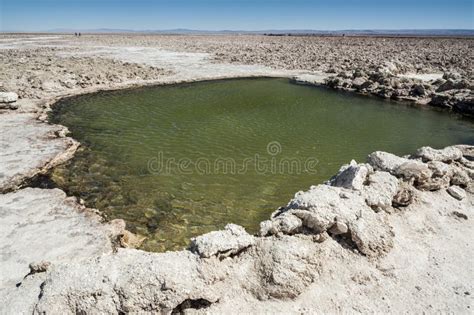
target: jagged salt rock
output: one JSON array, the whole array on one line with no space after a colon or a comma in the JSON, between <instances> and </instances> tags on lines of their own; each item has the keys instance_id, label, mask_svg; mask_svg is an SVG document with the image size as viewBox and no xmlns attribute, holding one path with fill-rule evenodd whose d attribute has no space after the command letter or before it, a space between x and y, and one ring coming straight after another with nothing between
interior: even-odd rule
<instances>
[{"instance_id":1,"label":"jagged salt rock","mask_svg":"<svg viewBox=\"0 0 474 315\"><path fill-rule=\"evenodd\" d=\"M33 262L29 264L30 272L29 274L33 274L37 273L46 272L51 265L51 262L47 261L40 261L38 262Z\"/></svg>"},{"instance_id":2,"label":"jagged salt rock","mask_svg":"<svg viewBox=\"0 0 474 315\"><path fill-rule=\"evenodd\" d=\"M298 230L302 225L302 220L297 217L293 215L289 214L287 214L276 218L276 222L278 222L280 231L281 231L286 234L291 234Z\"/></svg>"},{"instance_id":3,"label":"jagged salt rock","mask_svg":"<svg viewBox=\"0 0 474 315\"><path fill-rule=\"evenodd\" d=\"M434 149L430 147L427 146L420 148L416 151L415 156L420 157L425 161L435 161L448 162L461 159L463 156L463 152L459 149L453 146L447 147L443 149Z\"/></svg>"},{"instance_id":4,"label":"jagged salt rock","mask_svg":"<svg viewBox=\"0 0 474 315\"><path fill-rule=\"evenodd\" d=\"M471 181L471 177L467 172L468 169L463 169L459 167L454 165L450 165L450 170L449 175L451 184L454 185L463 185L463 186L467 185Z\"/></svg>"},{"instance_id":5,"label":"jagged salt rock","mask_svg":"<svg viewBox=\"0 0 474 315\"><path fill-rule=\"evenodd\" d=\"M409 185L405 183L403 183L399 189L397 193L393 198L392 200L392 204L396 207L405 207L409 205L413 202L415 194L415 192L413 188Z\"/></svg>"},{"instance_id":6,"label":"jagged salt rock","mask_svg":"<svg viewBox=\"0 0 474 315\"><path fill-rule=\"evenodd\" d=\"M260 223L260 236L274 235L280 233L288 234L292 234L299 231L298 230L302 227L303 223L301 219L290 213L284 213L276 217L271 220L267 220Z\"/></svg>"},{"instance_id":7,"label":"jagged salt rock","mask_svg":"<svg viewBox=\"0 0 474 315\"><path fill-rule=\"evenodd\" d=\"M348 227L345 223L337 221L336 221L333 226L329 229L329 232L334 235L338 235L347 233L349 231Z\"/></svg>"},{"instance_id":8,"label":"jagged salt rock","mask_svg":"<svg viewBox=\"0 0 474 315\"><path fill-rule=\"evenodd\" d=\"M397 66L394 62L388 62L388 61L386 62L378 68L378 71L383 74L386 75L393 75L398 73L399 71L398 67Z\"/></svg>"},{"instance_id":9,"label":"jagged salt rock","mask_svg":"<svg viewBox=\"0 0 474 315\"><path fill-rule=\"evenodd\" d=\"M394 171L394 175L401 176L406 179L414 179L418 181L423 181L427 180L432 177L432 172L427 165L419 161L414 160L410 160L398 166Z\"/></svg>"},{"instance_id":10,"label":"jagged salt rock","mask_svg":"<svg viewBox=\"0 0 474 315\"><path fill-rule=\"evenodd\" d=\"M255 242L254 237L248 234L243 227L233 224L227 224L223 230L211 232L191 239L191 250L200 256L206 258L213 256L228 256L233 255L250 246L254 245Z\"/></svg>"},{"instance_id":11,"label":"jagged salt rock","mask_svg":"<svg viewBox=\"0 0 474 315\"><path fill-rule=\"evenodd\" d=\"M359 77L355 78L352 82L352 86L357 89L361 89L367 81L368 80L362 77Z\"/></svg>"},{"instance_id":12,"label":"jagged salt rock","mask_svg":"<svg viewBox=\"0 0 474 315\"><path fill-rule=\"evenodd\" d=\"M453 147L457 148L462 151L463 155L464 158L470 161L474 161L474 146L470 145L456 145Z\"/></svg>"},{"instance_id":13,"label":"jagged salt rock","mask_svg":"<svg viewBox=\"0 0 474 315\"><path fill-rule=\"evenodd\" d=\"M417 96L425 96L427 94L426 91L426 90L423 84L414 84L412 88L412 93Z\"/></svg>"},{"instance_id":14,"label":"jagged salt rock","mask_svg":"<svg viewBox=\"0 0 474 315\"><path fill-rule=\"evenodd\" d=\"M399 189L399 183L398 179L387 172L382 172L378 171L368 177L368 185L364 187L363 194L365 198L367 205L377 210L385 210L391 207L393 198L397 193Z\"/></svg>"},{"instance_id":15,"label":"jagged salt rock","mask_svg":"<svg viewBox=\"0 0 474 315\"><path fill-rule=\"evenodd\" d=\"M433 174L433 176L436 176L441 177L447 175L450 170L450 169L449 165L439 161L431 161L427 163L427 166L432 170Z\"/></svg>"},{"instance_id":16,"label":"jagged salt rock","mask_svg":"<svg viewBox=\"0 0 474 315\"><path fill-rule=\"evenodd\" d=\"M447 72L443 74L443 79L447 80L448 79L460 80L462 77L463 76L459 73L455 72Z\"/></svg>"},{"instance_id":17,"label":"jagged salt rock","mask_svg":"<svg viewBox=\"0 0 474 315\"><path fill-rule=\"evenodd\" d=\"M353 189L356 190L361 190L368 175L372 170L372 166L365 164L357 164L351 162L351 164L343 169L341 168L340 172L329 182L333 186Z\"/></svg>"},{"instance_id":18,"label":"jagged salt rock","mask_svg":"<svg viewBox=\"0 0 474 315\"><path fill-rule=\"evenodd\" d=\"M370 154L367 158L367 162L377 170L393 173L395 169L404 163L411 160L405 158L399 157L393 154L381 151L377 151Z\"/></svg>"},{"instance_id":19,"label":"jagged salt rock","mask_svg":"<svg viewBox=\"0 0 474 315\"><path fill-rule=\"evenodd\" d=\"M301 219L304 228L314 234L324 233L330 230L336 222L341 222L347 225L351 238L357 245L358 250L364 254L370 256L380 255L389 250L392 244L391 228L383 218L386 214L382 212L376 213L370 206L385 208L391 206L393 196L398 192L398 179L386 172L377 172L369 176L369 181L362 191L349 190L338 187L323 185L314 186L309 191L297 193L288 205L286 211Z\"/></svg>"},{"instance_id":20,"label":"jagged salt rock","mask_svg":"<svg viewBox=\"0 0 474 315\"><path fill-rule=\"evenodd\" d=\"M17 101L18 100L18 96L16 93L12 92L0 92L0 103L12 103Z\"/></svg>"},{"instance_id":21,"label":"jagged salt rock","mask_svg":"<svg viewBox=\"0 0 474 315\"><path fill-rule=\"evenodd\" d=\"M420 190L430 191L434 191L447 188L450 184L450 177L448 176L444 176L442 177L433 177L428 179L424 181L420 181L420 182L416 184L416 188Z\"/></svg>"}]
</instances>

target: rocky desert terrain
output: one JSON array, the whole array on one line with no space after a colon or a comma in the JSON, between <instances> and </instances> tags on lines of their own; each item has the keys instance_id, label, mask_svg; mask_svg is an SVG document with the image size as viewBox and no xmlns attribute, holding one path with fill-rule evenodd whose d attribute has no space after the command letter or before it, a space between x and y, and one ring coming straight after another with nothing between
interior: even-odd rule
<instances>
[{"instance_id":1,"label":"rocky desert terrain","mask_svg":"<svg viewBox=\"0 0 474 315\"><path fill-rule=\"evenodd\" d=\"M33 35L0 35L0 38L0 265L0 313L112 313L337 313L341 312L404 313L436 312L471 313L473 308L474 256L472 218L474 214L474 146L462 145L434 149L425 146L405 158L378 151L369 155L366 161L352 161L326 182L299 193L261 224L259 235L249 235L242 227L229 223L225 229L195 237L189 249L175 252L150 253L135 249L140 240L127 230L122 219L104 223L99 210L86 208L81 202L58 189L31 188L32 183L55 166L70 159L80 144L68 136L67 128L47 123L47 115L55 101L63 97L102 90L223 78L262 76L289 77L299 83L320 85L409 102L422 106L435 106L467 116L474 114L473 100L472 38L406 38L352 37L87 35Z\"/></svg>"}]
</instances>

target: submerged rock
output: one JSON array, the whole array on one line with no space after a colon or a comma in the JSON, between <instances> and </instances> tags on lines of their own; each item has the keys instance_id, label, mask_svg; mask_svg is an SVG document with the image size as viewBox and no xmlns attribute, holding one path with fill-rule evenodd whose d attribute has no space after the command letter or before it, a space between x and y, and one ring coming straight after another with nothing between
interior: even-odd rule
<instances>
[{"instance_id":1,"label":"submerged rock","mask_svg":"<svg viewBox=\"0 0 474 315\"><path fill-rule=\"evenodd\" d=\"M125 229L119 239L120 241L120 246L124 248L138 248L142 245L146 238L146 237L135 234Z\"/></svg>"}]
</instances>

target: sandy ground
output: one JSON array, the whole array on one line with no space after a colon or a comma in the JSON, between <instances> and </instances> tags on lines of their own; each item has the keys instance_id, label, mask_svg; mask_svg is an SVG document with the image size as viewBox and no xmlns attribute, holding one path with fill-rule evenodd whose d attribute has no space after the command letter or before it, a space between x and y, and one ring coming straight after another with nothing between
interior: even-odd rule
<instances>
[{"instance_id":1,"label":"sandy ground","mask_svg":"<svg viewBox=\"0 0 474 315\"><path fill-rule=\"evenodd\" d=\"M85 312L94 313L187 311L218 313L387 312L396 313L443 312L470 313L473 306L474 259L472 218L474 211L472 189L472 165L462 166L471 177L470 184L464 183L468 196L459 201L447 193L445 186L434 192L416 190L416 198L407 208L386 208L388 224L393 230L393 244L384 252L371 257L349 247L333 238L320 243L304 233L256 238L255 244L241 254L221 260L214 256L206 259L187 251L157 255L124 248L113 254L118 239L123 238L123 227L111 229L97 222L101 219L57 190L23 188L33 177L70 158L78 146L64 129L44 122L50 105L58 98L105 89L221 78L260 76L294 77L301 82L323 84L332 74L350 70L355 81L357 71L383 73L390 70L390 79L405 78L428 82L425 88L433 92L447 82L433 83L448 72L454 75L455 90L468 95L473 72L469 55L472 39L297 38L250 36L84 36L80 39L69 36L5 36L0 37L0 90L15 92L20 98L17 110L0 109L0 192L0 223L2 233L1 250L1 313L22 313L41 312L64 313ZM52 263L47 272L39 272L26 277L29 263L44 261ZM377 229L366 225L357 237L371 236Z\"/></svg>"}]
</instances>

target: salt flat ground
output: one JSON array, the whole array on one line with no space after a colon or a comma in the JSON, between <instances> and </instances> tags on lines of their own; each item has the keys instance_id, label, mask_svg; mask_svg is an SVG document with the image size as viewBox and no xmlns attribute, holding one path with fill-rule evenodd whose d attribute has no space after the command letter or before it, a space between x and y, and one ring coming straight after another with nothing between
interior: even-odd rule
<instances>
[{"instance_id":1,"label":"salt flat ground","mask_svg":"<svg viewBox=\"0 0 474 315\"><path fill-rule=\"evenodd\" d=\"M44 123L50 104L60 97L106 89L217 78L259 76L303 77L305 82L322 83L328 76L336 74L345 80L355 80L359 72L373 72L393 76L385 83L385 76L378 85L395 87L396 91L407 89L398 78L408 76L431 82L443 76L455 83L449 91L468 93L473 75L471 60L472 39L428 38L378 38L223 36L163 36L89 35L78 38L64 35L44 36L1 35L0 40L0 81L2 90L16 92L20 97L17 110L4 109L0 111L0 210L1 313L47 311L54 313L93 312L154 312L186 309L197 313L248 312L289 313L314 312L388 312L395 313L444 312L471 313L473 305L474 259L472 218L474 214L472 180L466 184L466 197L461 200L453 198L444 187L432 192L415 188L414 199L408 207L394 208L390 205L379 213L390 227L392 244L379 253L375 241L375 255L362 255L366 239L376 235L380 226L364 226L356 233L362 240L359 249L347 248L332 237L321 243L313 241L313 236L298 232L256 237L253 245L238 255L221 260L215 256L204 258L188 251L162 254L155 254L129 249L112 250L124 227L100 224L98 216L58 190L24 188L32 177L72 157L77 147L64 128ZM29 262L51 261L48 271L27 276ZM436 91L446 82L426 84L427 96L445 91ZM472 165L466 162L463 171L472 176Z\"/></svg>"}]
</instances>

